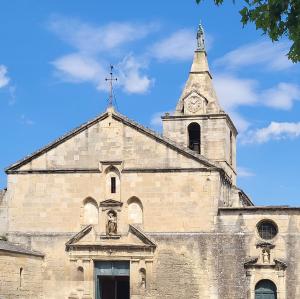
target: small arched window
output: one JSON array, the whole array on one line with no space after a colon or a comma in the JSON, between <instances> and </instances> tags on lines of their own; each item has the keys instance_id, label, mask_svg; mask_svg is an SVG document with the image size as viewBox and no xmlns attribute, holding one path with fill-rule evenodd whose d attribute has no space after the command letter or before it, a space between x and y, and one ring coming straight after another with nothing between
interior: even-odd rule
<instances>
[{"instance_id":1,"label":"small arched window","mask_svg":"<svg viewBox=\"0 0 300 299\"><path fill-rule=\"evenodd\" d=\"M134 224L143 224L143 207L141 202L138 198L134 197L133 197L128 200L128 217L129 223Z\"/></svg>"},{"instance_id":2,"label":"small arched window","mask_svg":"<svg viewBox=\"0 0 300 299\"><path fill-rule=\"evenodd\" d=\"M105 172L106 174L106 194L107 198L112 199L119 200L120 198L120 175L119 171L116 167L112 166L111 166L107 168Z\"/></svg>"},{"instance_id":3,"label":"small arched window","mask_svg":"<svg viewBox=\"0 0 300 299\"><path fill-rule=\"evenodd\" d=\"M20 289L22 287L23 279L23 269L22 266L19 270L19 283Z\"/></svg>"},{"instance_id":4,"label":"small arched window","mask_svg":"<svg viewBox=\"0 0 300 299\"><path fill-rule=\"evenodd\" d=\"M91 198L87 198L84 202L84 211L83 220L83 224L87 225L92 224L98 224L98 208L97 204L95 200Z\"/></svg>"},{"instance_id":5,"label":"small arched window","mask_svg":"<svg viewBox=\"0 0 300 299\"><path fill-rule=\"evenodd\" d=\"M192 123L190 123L188 127L189 146L189 148L192 150L198 153L200 153L201 147L201 129L199 124L194 122Z\"/></svg>"},{"instance_id":6,"label":"small arched window","mask_svg":"<svg viewBox=\"0 0 300 299\"><path fill-rule=\"evenodd\" d=\"M255 299L277 299L277 288L275 284L272 281L265 279L258 282L255 287Z\"/></svg>"}]
</instances>

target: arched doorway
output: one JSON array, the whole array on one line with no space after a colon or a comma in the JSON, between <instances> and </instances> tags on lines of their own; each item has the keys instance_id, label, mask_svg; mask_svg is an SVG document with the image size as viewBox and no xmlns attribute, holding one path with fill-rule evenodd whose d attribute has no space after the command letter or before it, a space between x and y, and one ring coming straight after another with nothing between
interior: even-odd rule
<instances>
[{"instance_id":1,"label":"arched doorway","mask_svg":"<svg viewBox=\"0 0 300 299\"><path fill-rule=\"evenodd\" d=\"M277 290L276 286L272 281L268 280L261 280L256 284L255 291L255 299L277 299Z\"/></svg>"},{"instance_id":2,"label":"arched doorway","mask_svg":"<svg viewBox=\"0 0 300 299\"><path fill-rule=\"evenodd\" d=\"M200 125L197 123L193 122L188 125L189 144L189 148L194 151L198 153L200 153L201 145L201 132Z\"/></svg>"}]
</instances>

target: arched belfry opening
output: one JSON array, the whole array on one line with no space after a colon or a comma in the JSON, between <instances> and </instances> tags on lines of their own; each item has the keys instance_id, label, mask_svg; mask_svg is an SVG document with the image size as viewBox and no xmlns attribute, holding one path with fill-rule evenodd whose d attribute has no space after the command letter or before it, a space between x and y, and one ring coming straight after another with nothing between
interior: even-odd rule
<instances>
[{"instance_id":1,"label":"arched belfry opening","mask_svg":"<svg viewBox=\"0 0 300 299\"><path fill-rule=\"evenodd\" d=\"M189 141L188 139L189 144L189 148L194 151L200 154L201 148L201 129L199 124L194 122L188 125L188 135Z\"/></svg>"}]
</instances>

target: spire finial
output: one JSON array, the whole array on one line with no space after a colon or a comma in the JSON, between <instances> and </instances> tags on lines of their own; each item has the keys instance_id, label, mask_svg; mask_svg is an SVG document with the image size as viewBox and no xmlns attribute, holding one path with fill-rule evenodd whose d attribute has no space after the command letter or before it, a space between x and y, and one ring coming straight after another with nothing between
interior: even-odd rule
<instances>
[{"instance_id":1,"label":"spire finial","mask_svg":"<svg viewBox=\"0 0 300 299\"><path fill-rule=\"evenodd\" d=\"M197 50L201 51L205 51L205 39L204 30L202 25L200 21L197 32Z\"/></svg>"},{"instance_id":2,"label":"spire finial","mask_svg":"<svg viewBox=\"0 0 300 299\"><path fill-rule=\"evenodd\" d=\"M109 78L105 78L105 81L109 81L110 92L109 93L109 105L107 106L112 107L113 105L113 81L117 81L117 78L114 78L113 75L113 67L114 69L113 65L110 65L110 76Z\"/></svg>"}]
</instances>

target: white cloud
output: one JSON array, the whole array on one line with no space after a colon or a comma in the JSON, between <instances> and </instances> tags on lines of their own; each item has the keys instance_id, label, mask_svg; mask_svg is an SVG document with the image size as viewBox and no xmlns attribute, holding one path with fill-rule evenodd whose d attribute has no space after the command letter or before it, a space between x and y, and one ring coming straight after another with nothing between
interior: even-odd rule
<instances>
[{"instance_id":1,"label":"white cloud","mask_svg":"<svg viewBox=\"0 0 300 299\"><path fill-rule=\"evenodd\" d=\"M242 46L236 49L229 52L222 57L214 61L214 65L224 67L228 69L235 69L249 66L254 65L261 64L265 67L270 70L282 70L287 69L293 66L293 64L288 58L286 54L288 53L289 47L288 43L284 42L280 42L274 43L267 41L257 42Z\"/></svg>"},{"instance_id":2,"label":"white cloud","mask_svg":"<svg viewBox=\"0 0 300 299\"><path fill-rule=\"evenodd\" d=\"M57 74L61 80L74 83L91 82L96 86L98 90L108 90L108 85L105 79L107 76L107 72L109 64L104 62L100 63L100 60L97 60L79 53L67 55L54 61L53 64L56 68ZM129 93L141 94L147 92L154 80L141 73L142 69L146 66L131 55L128 55L115 67L116 75L119 78L115 85L120 87L125 91Z\"/></svg>"},{"instance_id":3,"label":"white cloud","mask_svg":"<svg viewBox=\"0 0 300 299\"><path fill-rule=\"evenodd\" d=\"M182 29L173 33L168 37L156 43L151 47L150 51L151 55L159 60L163 61L172 60L177 60L181 61L189 59L192 59L194 51L196 48L196 33L192 30L186 29ZM206 48L208 51L212 43L212 38L209 34L206 37Z\"/></svg>"},{"instance_id":4,"label":"white cloud","mask_svg":"<svg viewBox=\"0 0 300 299\"><path fill-rule=\"evenodd\" d=\"M23 114L22 114L20 118L20 120L21 124L30 126L35 124L35 122L29 118L27 117Z\"/></svg>"},{"instance_id":5,"label":"white cloud","mask_svg":"<svg viewBox=\"0 0 300 299\"><path fill-rule=\"evenodd\" d=\"M154 81L146 75L141 74L141 69L145 68L146 65L141 62L137 61L132 55L128 55L130 56L125 57L119 65L119 69L118 74L120 79L119 81L124 90L129 93L136 93L141 94L147 92Z\"/></svg>"},{"instance_id":6,"label":"white cloud","mask_svg":"<svg viewBox=\"0 0 300 299\"><path fill-rule=\"evenodd\" d=\"M156 58L160 60L183 60L190 59L193 55L193 50L196 46L196 42L195 33L191 30L183 29L174 33L170 36L154 44L151 50L151 54Z\"/></svg>"},{"instance_id":7,"label":"white cloud","mask_svg":"<svg viewBox=\"0 0 300 299\"><path fill-rule=\"evenodd\" d=\"M256 175L252 172L252 171L247 168L239 166L238 168L237 166L237 173L239 177L251 177Z\"/></svg>"},{"instance_id":8,"label":"white cloud","mask_svg":"<svg viewBox=\"0 0 300 299\"><path fill-rule=\"evenodd\" d=\"M273 88L263 91L261 95L265 105L270 107L279 109L288 110L292 108L293 104L294 101L299 100L300 100L300 87L294 84L286 83L282 82Z\"/></svg>"},{"instance_id":9,"label":"white cloud","mask_svg":"<svg viewBox=\"0 0 300 299\"><path fill-rule=\"evenodd\" d=\"M157 112L153 114L150 121L150 125L154 127L161 127L162 125L162 121L161 116L164 115L165 112Z\"/></svg>"},{"instance_id":10,"label":"white cloud","mask_svg":"<svg viewBox=\"0 0 300 299\"><path fill-rule=\"evenodd\" d=\"M165 115L167 113L172 114L175 112L172 110L168 110L170 111L163 111L154 113L151 118L150 123L151 127L155 128L153 129L161 130L162 128L162 121L161 117Z\"/></svg>"},{"instance_id":11,"label":"white cloud","mask_svg":"<svg viewBox=\"0 0 300 299\"><path fill-rule=\"evenodd\" d=\"M146 68L147 63L130 54L125 55L122 46L126 43L142 38L157 29L158 25L154 24L145 25L141 24L125 23L112 23L102 26L93 26L74 19L62 18L61 17L52 19L49 26L51 30L59 36L63 40L75 48L75 52L55 59L52 63L56 70L56 74L61 80L74 83L90 82L95 85L98 90L108 90L108 85L104 78L108 76L109 69L109 65L108 61L117 60L115 69L118 80L116 87L121 87L125 92L139 94L146 93L154 81L141 71ZM117 55L113 55L111 51L116 51Z\"/></svg>"},{"instance_id":12,"label":"white cloud","mask_svg":"<svg viewBox=\"0 0 300 299\"><path fill-rule=\"evenodd\" d=\"M95 60L89 57L76 53L61 57L54 61L53 63L62 79L66 81L77 82L82 82L91 81L95 82L99 81L102 76L104 81L104 71L99 63Z\"/></svg>"},{"instance_id":13,"label":"white cloud","mask_svg":"<svg viewBox=\"0 0 300 299\"><path fill-rule=\"evenodd\" d=\"M8 85L10 80L10 79L7 74L7 70L6 66L2 65L0 65L0 88L2 88Z\"/></svg>"},{"instance_id":14,"label":"white cloud","mask_svg":"<svg viewBox=\"0 0 300 299\"><path fill-rule=\"evenodd\" d=\"M11 85L8 87L9 97L9 105L14 105L16 102L16 86Z\"/></svg>"},{"instance_id":15,"label":"white cloud","mask_svg":"<svg viewBox=\"0 0 300 299\"><path fill-rule=\"evenodd\" d=\"M295 101L300 100L300 88L298 85L282 82L269 89L264 90L260 89L259 83L257 80L245 79L229 74L220 74L215 76L214 82L219 99L221 105L232 118L239 132L244 132L249 128L250 124L238 111L239 107L244 106L265 106L277 109L287 110L292 108Z\"/></svg>"},{"instance_id":16,"label":"white cloud","mask_svg":"<svg viewBox=\"0 0 300 299\"><path fill-rule=\"evenodd\" d=\"M271 122L267 127L251 131L250 131L243 137L242 142L242 143L246 144L247 143L264 143L273 140L291 139L295 138L300 137L300 122L297 123L293 122Z\"/></svg>"},{"instance_id":17,"label":"white cloud","mask_svg":"<svg viewBox=\"0 0 300 299\"><path fill-rule=\"evenodd\" d=\"M219 96L219 100L222 108L230 115L234 122L239 132L243 132L249 128L250 124L238 111L239 106L245 106L254 105L257 103L258 97L256 89L258 84L255 80L245 79L239 78L232 75L227 75L221 74L215 76L214 80L216 91Z\"/></svg>"},{"instance_id":18,"label":"white cloud","mask_svg":"<svg viewBox=\"0 0 300 299\"><path fill-rule=\"evenodd\" d=\"M146 37L150 33L158 29L158 24L153 23L148 25L123 22L124 23L118 22L110 23L103 26L94 26L73 18L57 17L53 17L49 23L49 28L63 40L71 45L81 52L88 53L96 53L117 48L126 43Z\"/></svg>"},{"instance_id":19,"label":"white cloud","mask_svg":"<svg viewBox=\"0 0 300 299\"><path fill-rule=\"evenodd\" d=\"M232 109L242 105L252 105L256 103L258 98L257 99L257 94L256 90L257 86L257 81L248 79L244 79L240 78L230 75L216 75L214 79L214 83L218 94L220 97L220 103L222 107L226 110L232 110Z\"/></svg>"},{"instance_id":20,"label":"white cloud","mask_svg":"<svg viewBox=\"0 0 300 299\"><path fill-rule=\"evenodd\" d=\"M229 110L227 113L229 114L237 129L239 133L244 133L251 125L251 123L237 111L235 110Z\"/></svg>"}]
</instances>

